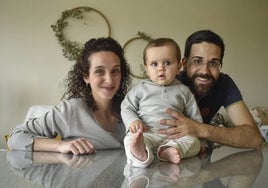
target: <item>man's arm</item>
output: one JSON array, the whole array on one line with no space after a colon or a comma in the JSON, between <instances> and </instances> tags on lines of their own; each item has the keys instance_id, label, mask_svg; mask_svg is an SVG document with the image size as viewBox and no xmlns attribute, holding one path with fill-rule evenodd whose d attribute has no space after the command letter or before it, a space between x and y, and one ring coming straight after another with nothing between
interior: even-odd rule
<instances>
[{"instance_id":1,"label":"man's arm","mask_svg":"<svg viewBox=\"0 0 268 188\"><path fill-rule=\"evenodd\" d=\"M166 134L168 138L173 139L182 137L189 134L193 136L226 145L234 147L253 148L258 149L262 147L263 139L248 109L243 101L232 104L225 109L235 127L222 127L212 126L208 124L199 123L191 119L186 117L182 114L178 112L171 110L167 110L167 113L171 115L175 119L171 120L161 120L160 122L161 124L174 126L175 127L165 130L158 131L163 134Z\"/></svg>"},{"instance_id":2,"label":"man's arm","mask_svg":"<svg viewBox=\"0 0 268 188\"><path fill-rule=\"evenodd\" d=\"M233 134L238 138L234 140L233 145L239 147L245 147L260 148L263 142L264 141L258 128L253 118L246 105L243 101L239 101L239 102L234 103L226 107L226 112L230 119L232 124L235 126ZM229 142L232 144L231 139Z\"/></svg>"}]
</instances>

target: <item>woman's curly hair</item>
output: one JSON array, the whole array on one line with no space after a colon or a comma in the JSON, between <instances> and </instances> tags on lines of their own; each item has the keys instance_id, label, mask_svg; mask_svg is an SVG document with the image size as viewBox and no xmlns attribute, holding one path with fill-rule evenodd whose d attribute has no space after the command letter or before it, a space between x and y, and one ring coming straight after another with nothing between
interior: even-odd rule
<instances>
[{"instance_id":1,"label":"woman's curly hair","mask_svg":"<svg viewBox=\"0 0 268 188\"><path fill-rule=\"evenodd\" d=\"M88 87L83 78L84 76L88 76L91 63L88 58L93 54L97 52L105 51L114 52L118 56L120 60L121 72L121 79L120 86L113 98L113 106L115 110L116 115L120 118L120 107L121 103L124 98L130 87L131 82L130 75L130 69L128 64L124 56L124 52L120 44L115 40L109 37L105 38L93 38L86 42L79 57L76 62L68 73L68 78L64 81L67 88L66 92L63 94L62 99L65 98L69 99L74 98L80 98L86 102L89 108L95 111L99 108L98 107L91 93L91 87Z\"/></svg>"}]
</instances>

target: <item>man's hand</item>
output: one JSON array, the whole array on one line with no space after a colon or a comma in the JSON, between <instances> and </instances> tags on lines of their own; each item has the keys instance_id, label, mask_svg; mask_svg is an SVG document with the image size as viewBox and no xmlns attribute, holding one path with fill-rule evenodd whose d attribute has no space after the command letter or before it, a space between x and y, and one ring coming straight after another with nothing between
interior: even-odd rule
<instances>
[{"instance_id":1,"label":"man's hand","mask_svg":"<svg viewBox=\"0 0 268 188\"><path fill-rule=\"evenodd\" d=\"M175 119L168 119L160 120L159 124L165 125L172 126L171 128L167 129L160 130L159 133L167 135L167 138L171 139L175 139L180 138L184 136L189 135L198 137L198 131L199 125L200 123L193 120L192 119L185 116L181 113L170 109L167 109L165 112Z\"/></svg>"}]
</instances>

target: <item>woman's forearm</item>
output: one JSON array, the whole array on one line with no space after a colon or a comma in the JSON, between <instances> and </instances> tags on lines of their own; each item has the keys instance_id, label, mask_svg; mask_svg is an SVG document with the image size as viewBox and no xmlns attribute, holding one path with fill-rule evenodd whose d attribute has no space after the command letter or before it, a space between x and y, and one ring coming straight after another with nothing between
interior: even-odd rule
<instances>
[{"instance_id":1,"label":"woman's forearm","mask_svg":"<svg viewBox=\"0 0 268 188\"><path fill-rule=\"evenodd\" d=\"M59 146L62 141L57 139L49 138L34 138L33 147L33 151L45 151L56 152L60 152L59 147Z\"/></svg>"}]
</instances>

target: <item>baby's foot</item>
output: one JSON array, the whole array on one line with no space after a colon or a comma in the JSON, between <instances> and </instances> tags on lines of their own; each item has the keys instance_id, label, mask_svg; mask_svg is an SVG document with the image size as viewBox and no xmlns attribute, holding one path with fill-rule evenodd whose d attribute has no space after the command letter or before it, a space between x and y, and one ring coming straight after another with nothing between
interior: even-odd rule
<instances>
[{"instance_id":1,"label":"baby's foot","mask_svg":"<svg viewBox=\"0 0 268 188\"><path fill-rule=\"evenodd\" d=\"M140 176L142 177L139 177L133 181L130 185L130 188L134 188L147 187L148 183L148 179L146 177Z\"/></svg>"},{"instance_id":2,"label":"baby's foot","mask_svg":"<svg viewBox=\"0 0 268 188\"><path fill-rule=\"evenodd\" d=\"M159 172L163 175L169 177L174 181L177 181L180 174L180 169L178 164L171 163L167 162L164 162L159 164Z\"/></svg>"},{"instance_id":3,"label":"baby's foot","mask_svg":"<svg viewBox=\"0 0 268 188\"><path fill-rule=\"evenodd\" d=\"M138 131L138 132L133 134L132 140L130 146L130 150L131 152L134 156L135 157L139 160L141 161L145 161L147 158L147 156L145 148L143 136L142 132Z\"/></svg>"},{"instance_id":4,"label":"baby's foot","mask_svg":"<svg viewBox=\"0 0 268 188\"><path fill-rule=\"evenodd\" d=\"M168 147L160 151L159 156L165 160L166 160L172 163L178 164L180 161L181 160L179 152L176 148L170 147Z\"/></svg>"}]
</instances>

